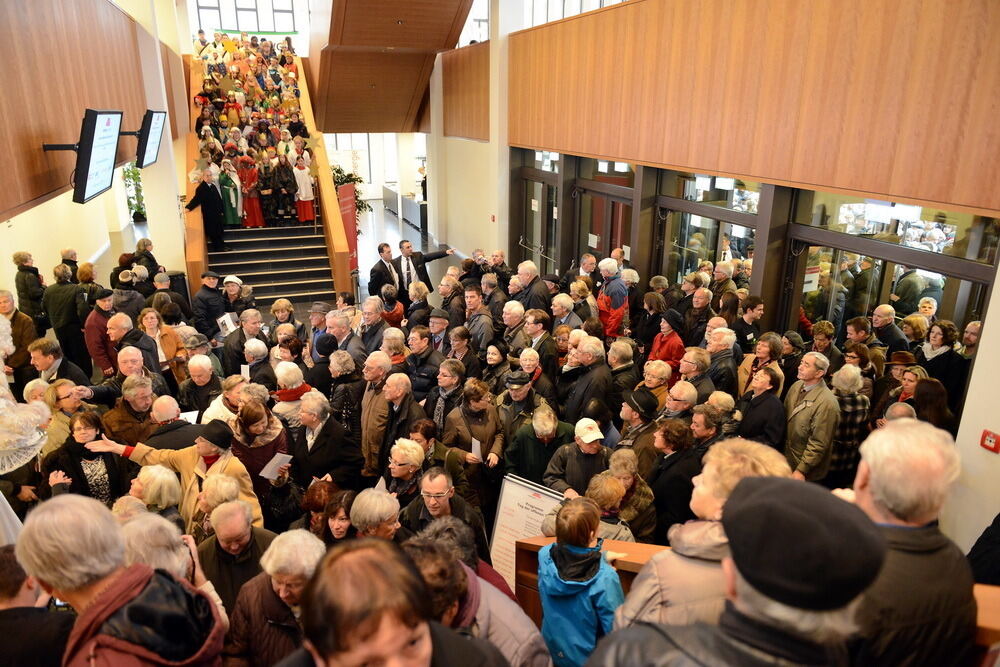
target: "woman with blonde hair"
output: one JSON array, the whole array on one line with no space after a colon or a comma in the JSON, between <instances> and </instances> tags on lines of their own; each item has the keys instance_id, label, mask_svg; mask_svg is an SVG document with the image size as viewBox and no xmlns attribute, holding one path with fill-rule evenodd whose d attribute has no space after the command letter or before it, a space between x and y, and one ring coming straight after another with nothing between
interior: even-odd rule
<instances>
[{"instance_id":1,"label":"woman with blonde hair","mask_svg":"<svg viewBox=\"0 0 1000 667\"><path fill-rule=\"evenodd\" d=\"M188 376L186 367L187 351L180 337L172 327L164 323L163 316L155 309L150 307L142 309L138 323L140 329L156 342L159 365L159 371L164 377L173 395L177 395L179 383L184 381Z\"/></svg>"},{"instance_id":2,"label":"woman with blonde hair","mask_svg":"<svg viewBox=\"0 0 1000 667\"><path fill-rule=\"evenodd\" d=\"M410 303L406 311L406 317L401 324L410 329L416 326L427 326L429 322L430 311L431 309L427 300L429 295L429 288L421 281L414 281L409 285L408 292Z\"/></svg>"},{"instance_id":3,"label":"woman with blonde hair","mask_svg":"<svg viewBox=\"0 0 1000 667\"><path fill-rule=\"evenodd\" d=\"M783 454L768 446L739 438L732 438L715 443L705 454L701 473L694 478L690 506L697 520L675 525L669 530L668 537L671 549L658 552L643 567L633 583L625 602L615 613L615 630L640 622L686 625L699 621L716 625L727 600L721 560L728 555L728 541L720 521L726 501L739 482L744 478L766 476L791 477L791 470Z\"/></svg>"},{"instance_id":4,"label":"woman with blonde hair","mask_svg":"<svg viewBox=\"0 0 1000 667\"><path fill-rule=\"evenodd\" d=\"M269 310L273 317L269 325L269 334L270 342L273 346L278 342L277 337L277 329L280 324L291 324L294 328L296 337L304 342L309 339L305 323L299 322L295 319L295 309L293 304L289 299L283 298L276 299Z\"/></svg>"},{"instance_id":5,"label":"woman with blonde hair","mask_svg":"<svg viewBox=\"0 0 1000 667\"><path fill-rule=\"evenodd\" d=\"M910 352L915 353L925 342L929 327L928 320L924 315L918 313L907 316L901 321L900 326L903 333L907 339Z\"/></svg>"},{"instance_id":6,"label":"woman with blonde hair","mask_svg":"<svg viewBox=\"0 0 1000 667\"><path fill-rule=\"evenodd\" d=\"M658 406L658 410L662 410L665 406L668 398L669 386L669 382L672 374L672 370L669 364L661 360L655 360L651 361L647 361L643 368L643 380L636 385L635 390L642 388L651 393L657 398Z\"/></svg>"},{"instance_id":7,"label":"woman with blonde hair","mask_svg":"<svg viewBox=\"0 0 1000 667\"><path fill-rule=\"evenodd\" d=\"M161 465L149 465L141 468L137 476L132 480L129 495L143 501L148 511L153 512L172 522L183 532L185 528L185 523L178 510L182 492L176 473Z\"/></svg>"},{"instance_id":8,"label":"woman with blonde hair","mask_svg":"<svg viewBox=\"0 0 1000 667\"><path fill-rule=\"evenodd\" d=\"M405 438L399 438L390 450L386 479L388 492L398 499L401 507L405 507L420 495L420 483L425 455L423 447L411 439Z\"/></svg>"}]
</instances>

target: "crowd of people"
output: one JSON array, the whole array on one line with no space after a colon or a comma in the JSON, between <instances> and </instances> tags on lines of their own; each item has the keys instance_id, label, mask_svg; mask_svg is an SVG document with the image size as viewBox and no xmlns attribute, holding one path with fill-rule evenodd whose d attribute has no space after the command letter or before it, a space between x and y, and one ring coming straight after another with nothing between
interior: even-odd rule
<instances>
[{"instance_id":1,"label":"crowd of people","mask_svg":"<svg viewBox=\"0 0 1000 667\"><path fill-rule=\"evenodd\" d=\"M212 664L364 664L402 655L415 664L632 664L690 659L727 664L763 664L776 655L791 664L963 664L972 653L976 618L970 564L935 521L959 468L953 437L979 330L928 316L921 345L913 347L898 325L912 315L883 303L848 320L842 335L829 320L812 321L809 333L761 331L765 302L741 288L753 263L736 260L703 265L674 285L661 275L643 282L619 249L600 261L589 253L563 275L541 275L530 260L509 268L501 250L448 265L432 296L428 262L453 258L453 249L421 254L409 241L381 245L361 303L344 291L334 303L314 302L301 323L288 299L275 301L268 324L239 278L206 271L193 303L174 291L145 238L105 290L68 248L48 287L27 252L17 252L17 296L0 290L0 352L11 380L0 410L8 449L22 456L1 460L0 491L24 526L14 548L0 554L0 628L18 621L18 656L44 651L75 664ZM515 475L561 493L563 501L542 524L555 541L539 553L538 588L545 617L540 631L528 618L507 581L492 567L491 540L504 475ZM649 561L626 594L602 547L604 539L670 546ZM77 611L76 624L56 622L65 612L27 611L44 592ZM229 312L237 324L226 334L218 321Z\"/></svg>"},{"instance_id":2,"label":"crowd of people","mask_svg":"<svg viewBox=\"0 0 1000 667\"><path fill-rule=\"evenodd\" d=\"M198 137L199 160L190 175L192 182L200 183L186 209L201 208L206 235L214 251L224 250L223 231L228 227L285 226L315 221L315 183L312 156L307 144L310 135L300 113L298 80L300 75L290 38L277 43L242 34L231 39L227 34L215 33L212 42L201 31L194 43L194 54L203 61L204 73L202 88L192 102L198 111L194 129Z\"/></svg>"}]
</instances>

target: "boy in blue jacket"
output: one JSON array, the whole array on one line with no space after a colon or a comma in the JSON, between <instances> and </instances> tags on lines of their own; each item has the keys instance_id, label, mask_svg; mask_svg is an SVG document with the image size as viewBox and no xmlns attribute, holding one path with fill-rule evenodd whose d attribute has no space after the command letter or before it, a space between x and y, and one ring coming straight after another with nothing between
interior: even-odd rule
<instances>
[{"instance_id":1,"label":"boy in blue jacket","mask_svg":"<svg viewBox=\"0 0 1000 667\"><path fill-rule=\"evenodd\" d=\"M542 633L556 667L575 667L583 665L595 648L599 639L612 631L615 611L625 600L617 572L602 558L601 541L597 536L601 514L596 502L580 496L564 504L556 516L556 542L542 548L539 553L538 585L544 614Z\"/></svg>"}]
</instances>

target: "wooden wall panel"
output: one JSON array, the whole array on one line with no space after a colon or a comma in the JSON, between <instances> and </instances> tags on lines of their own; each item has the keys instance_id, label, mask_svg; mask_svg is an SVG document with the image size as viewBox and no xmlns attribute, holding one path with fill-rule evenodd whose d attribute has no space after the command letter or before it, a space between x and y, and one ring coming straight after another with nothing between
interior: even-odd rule
<instances>
[{"instance_id":1,"label":"wooden wall panel","mask_svg":"<svg viewBox=\"0 0 1000 667\"><path fill-rule=\"evenodd\" d=\"M510 35L509 48L509 140L512 145L651 165L737 175L750 179L814 189L844 190L894 199L929 202L994 213L1000 211L1000 58L1000 4L994 0L810 0L635 0Z\"/></svg>"},{"instance_id":2,"label":"wooden wall panel","mask_svg":"<svg viewBox=\"0 0 1000 667\"><path fill-rule=\"evenodd\" d=\"M442 57L444 135L453 136L489 141L490 129L490 45L488 41L445 52Z\"/></svg>"},{"instance_id":3,"label":"wooden wall panel","mask_svg":"<svg viewBox=\"0 0 1000 667\"><path fill-rule=\"evenodd\" d=\"M139 128L146 106L140 65L138 61L136 29L134 21L108 0L33 0L29 2L0 2L0 41L14 60L0 70L0 144L10 151L18 168L5 170L0 189L0 219L5 219L69 188L76 157L73 152L42 152L41 143L76 143L85 108L124 110L123 129ZM133 160L136 140L124 137L119 144L119 162Z\"/></svg>"}]
</instances>

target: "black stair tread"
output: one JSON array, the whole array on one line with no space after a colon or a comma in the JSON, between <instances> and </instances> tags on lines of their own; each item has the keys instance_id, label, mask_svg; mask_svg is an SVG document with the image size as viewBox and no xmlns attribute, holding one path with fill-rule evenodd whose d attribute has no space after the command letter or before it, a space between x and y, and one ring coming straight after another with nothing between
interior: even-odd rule
<instances>
[{"instance_id":1,"label":"black stair tread","mask_svg":"<svg viewBox=\"0 0 1000 667\"><path fill-rule=\"evenodd\" d=\"M296 236L292 235L284 236L267 236L240 238L234 238L226 239L226 244L231 245L234 249L246 244L254 244L276 242L305 242L324 241L325 237L322 234Z\"/></svg>"},{"instance_id":2,"label":"black stair tread","mask_svg":"<svg viewBox=\"0 0 1000 667\"><path fill-rule=\"evenodd\" d=\"M279 298L286 298L293 302L306 301L334 300L336 293L333 289L324 290L293 292L288 292L276 295L263 296L255 299L258 303L258 305L271 303Z\"/></svg>"},{"instance_id":3,"label":"black stair tread","mask_svg":"<svg viewBox=\"0 0 1000 667\"><path fill-rule=\"evenodd\" d=\"M278 278L287 276L292 277L297 274L321 271L325 269L329 271L329 264L325 262L317 266L299 266L276 269L256 269L251 267L243 270L240 274L242 276L279 277Z\"/></svg>"},{"instance_id":4,"label":"black stair tread","mask_svg":"<svg viewBox=\"0 0 1000 667\"><path fill-rule=\"evenodd\" d=\"M319 244L317 245L293 246L235 249L235 248L225 251L210 251L207 255L217 257L229 254L242 253L263 253L277 251L282 251L284 252L296 250L326 250L326 244Z\"/></svg>"}]
</instances>

